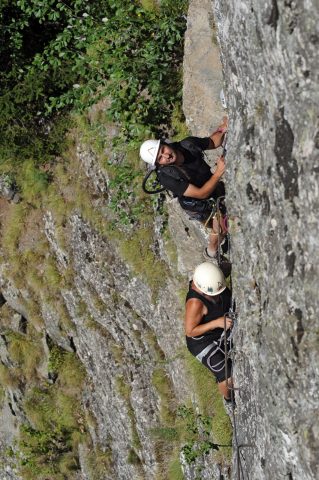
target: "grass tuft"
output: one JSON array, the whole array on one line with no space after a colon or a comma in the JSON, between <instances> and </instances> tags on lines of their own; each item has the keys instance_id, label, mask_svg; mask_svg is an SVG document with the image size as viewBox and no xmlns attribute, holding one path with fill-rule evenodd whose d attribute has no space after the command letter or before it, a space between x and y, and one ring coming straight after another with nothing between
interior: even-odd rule
<instances>
[{"instance_id":1,"label":"grass tuft","mask_svg":"<svg viewBox=\"0 0 319 480\"><path fill-rule=\"evenodd\" d=\"M8 349L11 358L17 363L19 368L22 370L25 377L28 382L34 381L38 377L37 369L41 363L41 361L44 357L44 354L40 338L34 338L30 339L18 333L13 332L6 336L9 342Z\"/></svg>"},{"instance_id":2,"label":"grass tuft","mask_svg":"<svg viewBox=\"0 0 319 480\"><path fill-rule=\"evenodd\" d=\"M9 368L3 364L1 362L0 365L0 384L4 387L17 388L19 385L20 380L19 379L19 372L17 369L13 368Z\"/></svg>"},{"instance_id":3,"label":"grass tuft","mask_svg":"<svg viewBox=\"0 0 319 480\"><path fill-rule=\"evenodd\" d=\"M25 220L29 209L24 203L22 203L15 205L11 205L6 218L5 227L3 230L2 241L1 243L5 253L9 254L11 258L19 256L18 248L19 246L19 242L24 225ZM18 262L20 264L20 258Z\"/></svg>"},{"instance_id":4,"label":"grass tuft","mask_svg":"<svg viewBox=\"0 0 319 480\"><path fill-rule=\"evenodd\" d=\"M204 414L212 417L212 434L215 442L219 444L230 445L232 442L232 430L230 420L224 409L223 402L216 383L214 377L208 369L203 366L200 362L187 351L185 354L186 358L186 366L193 379L195 388L201 409ZM225 458L228 462L230 459L230 449L221 450L218 454Z\"/></svg>"},{"instance_id":5,"label":"grass tuft","mask_svg":"<svg viewBox=\"0 0 319 480\"><path fill-rule=\"evenodd\" d=\"M112 451L109 447L102 451L102 449L97 447L97 448L91 450L88 454L86 458L88 469L90 473L90 480L105 480L106 476L110 474L112 470Z\"/></svg>"},{"instance_id":6,"label":"grass tuft","mask_svg":"<svg viewBox=\"0 0 319 480\"><path fill-rule=\"evenodd\" d=\"M158 259L152 250L153 240L153 232L149 228L143 227L136 231L134 235L129 239L124 240L120 244L120 250L123 257L132 267L134 272L139 276L144 277L147 283L155 294L164 283L167 275L167 267L163 261Z\"/></svg>"},{"instance_id":7,"label":"grass tuft","mask_svg":"<svg viewBox=\"0 0 319 480\"><path fill-rule=\"evenodd\" d=\"M168 469L168 475L167 480L184 480L184 475L181 466L179 458L179 452L177 449L174 453L173 457L169 464Z\"/></svg>"},{"instance_id":8,"label":"grass tuft","mask_svg":"<svg viewBox=\"0 0 319 480\"><path fill-rule=\"evenodd\" d=\"M181 107L178 103L173 110L172 119L172 126L174 133L173 140L175 141L179 141L185 138L191 134L190 130L189 129L186 124L186 120L183 112L182 111Z\"/></svg>"},{"instance_id":9,"label":"grass tuft","mask_svg":"<svg viewBox=\"0 0 319 480\"><path fill-rule=\"evenodd\" d=\"M161 402L160 413L161 417L161 421L166 425L170 425L174 424L175 417L174 410L175 403L170 380L165 370L161 368L158 368L153 371L152 380L152 384L155 388L160 396Z\"/></svg>"},{"instance_id":10,"label":"grass tuft","mask_svg":"<svg viewBox=\"0 0 319 480\"><path fill-rule=\"evenodd\" d=\"M23 407L30 423L21 426L18 444L20 455L20 473L23 478L29 480L36 478L49 478L53 480L72 479L79 469L78 450L78 445L84 441L86 436L85 425L85 417L81 407L81 393L85 375L84 368L74 353L65 352L56 345L51 345L50 356L48 370L57 374L57 380L54 384L42 383L28 390L26 394Z\"/></svg>"},{"instance_id":11,"label":"grass tuft","mask_svg":"<svg viewBox=\"0 0 319 480\"><path fill-rule=\"evenodd\" d=\"M28 160L23 163L21 167L17 173L16 179L18 185L21 190L22 196L25 201L34 205L38 207L41 205L42 195L47 189L49 182L49 178L47 173L39 169L32 160Z\"/></svg>"}]
</instances>

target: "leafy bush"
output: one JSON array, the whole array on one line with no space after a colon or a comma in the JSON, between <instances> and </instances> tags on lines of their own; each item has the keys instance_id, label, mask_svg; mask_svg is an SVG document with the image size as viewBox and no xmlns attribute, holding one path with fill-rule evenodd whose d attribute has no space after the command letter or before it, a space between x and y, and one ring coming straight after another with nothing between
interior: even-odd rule
<instances>
[{"instance_id":1,"label":"leafy bush","mask_svg":"<svg viewBox=\"0 0 319 480\"><path fill-rule=\"evenodd\" d=\"M212 418L204 415L195 413L193 409L181 404L177 411L177 415L181 418L186 421L187 443L182 448L182 452L187 463L193 463L198 458L209 453L212 450L219 450L220 445L213 441L211 435ZM229 444L230 448L231 444Z\"/></svg>"},{"instance_id":2,"label":"leafy bush","mask_svg":"<svg viewBox=\"0 0 319 480\"><path fill-rule=\"evenodd\" d=\"M0 9L1 33L0 52L2 71L0 105L0 157L2 162L18 163L30 157L40 164L60 153L63 147L63 135L68 123L66 112L73 107L82 110L106 96L112 99L107 117L122 124L122 138L129 139L140 137L145 125L154 131L162 130L164 124L168 123L173 106L181 97L181 85L179 70L182 54L183 33L186 25L185 18L186 0L162 1L157 9L155 2L131 0L95 0L89 3L85 0L77 0L70 6L63 2L52 0L45 2L41 0L3 0Z\"/></svg>"}]
</instances>

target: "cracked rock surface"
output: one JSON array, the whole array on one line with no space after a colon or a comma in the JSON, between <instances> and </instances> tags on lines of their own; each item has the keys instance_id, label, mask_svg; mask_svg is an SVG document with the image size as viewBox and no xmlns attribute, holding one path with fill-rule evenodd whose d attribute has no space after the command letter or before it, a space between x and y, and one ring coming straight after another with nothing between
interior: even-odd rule
<instances>
[{"instance_id":1,"label":"cracked rock surface","mask_svg":"<svg viewBox=\"0 0 319 480\"><path fill-rule=\"evenodd\" d=\"M258 479L281 478L308 480L318 478L319 351L318 346L318 298L317 289L318 267L316 259L318 252L318 118L318 4L314 1L238 1L222 2L216 0L213 4L222 56L226 96L229 109L230 125L227 161L228 183L228 204L230 215L237 218L232 223L232 250L234 291L239 309L236 337L235 380L238 387L237 404L238 443L252 445L242 449L242 464L249 477Z\"/></svg>"}]
</instances>

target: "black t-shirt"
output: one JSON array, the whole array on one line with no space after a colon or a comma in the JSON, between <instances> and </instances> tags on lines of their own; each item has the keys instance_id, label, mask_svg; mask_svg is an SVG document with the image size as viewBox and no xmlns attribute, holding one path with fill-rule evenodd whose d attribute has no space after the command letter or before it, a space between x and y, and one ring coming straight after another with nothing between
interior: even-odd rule
<instances>
[{"instance_id":1,"label":"black t-shirt","mask_svg":"<svg viewBox=\"0 0 319 480\"><path fill-rule=\"evenodd\" d=\"M202 317L199 325L204 324L210 321L224 316L224 314L229 312L231 305L231 291L227 288L216 298L212 297L210 301L203 295L191 288L191 283L186 298L186 302L192 298L197 298L206 306L208 313ZM207 332L202 335L195 337L186 337L187 348L195 355L196 355L213 342L219 340L224 330L223 328L217 328Z\"/></svg>"},{"instance_id":2,"label":"black t-shirt","mask_svg":"<svg viewBox=\"0 0 319 480\"><path fill-rule=\"evenodd\" d=\"M203 157L203 151L209 148L210 141L209 137L202 138L189 136L180 142L172 143L168 145L175 150L181 151L184 157L184 163L180 166L162 166L158 168L158 176L161 183L164 187L178 197L181 197L187 189L190 183L199 188L201 187L211 178L212 174L210 168L211 168L205 161ZM170 169L173 175L175 171L176 178L166 173Z\"/></svg>"}]
</instances>

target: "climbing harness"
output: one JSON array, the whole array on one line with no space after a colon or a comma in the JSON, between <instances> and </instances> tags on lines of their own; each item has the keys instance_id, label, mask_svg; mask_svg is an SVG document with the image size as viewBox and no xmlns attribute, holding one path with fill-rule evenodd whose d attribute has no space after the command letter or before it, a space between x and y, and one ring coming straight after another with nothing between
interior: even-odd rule
<instances>
[{"instance_id":1,"label":"climbing harness","mask_svg":"<svg viewBox=\"0 0 319 480\"><path fill-rule=\"evenodd\" d=\"M219 339L219 341L215 340L195 357L202 363L202 359L208 354L206 361L209 368L214 374L220 373L223 369L223 360L216 363L212 363L215 356L217 352L221 352L223 355L224 351L221 346L227 344L227 349L229 345L228 353L232 348L232 341L231 334L227 336L224 331Z\"/></svg>"},{"instance_id":2,"label":"climbing harness","mask_svg":"<svg viewBox=\"0 0 319 480\"><path fill-rule=\"evenodd\" d=\"M191 220L203 221L203 215L210 215L206 221L205 226L206 226L210 219L216 214L217 208L216 200L212 198L206 199L199 199L183 196L178 198L179 203L182 208L188 215ZM165 191L172 199L174 196L171 192L162 185L159 177L160 173L156 168L148 171L142 182L142 188L145 193L150 194L159 194ZM177 180L184 179L190 180L186 173L181 167L175 165L173 166L162 167L165 169L165 174Z\"/></svg>"}]
</instances>

